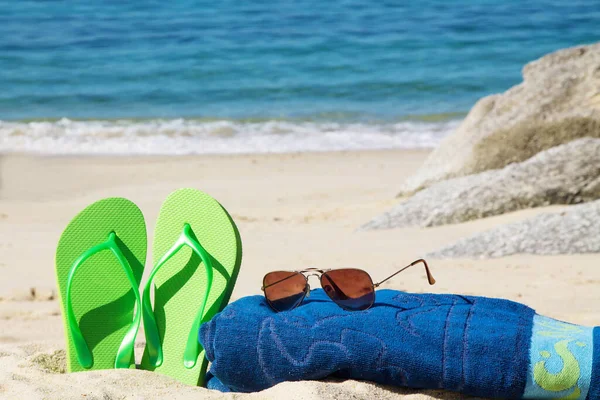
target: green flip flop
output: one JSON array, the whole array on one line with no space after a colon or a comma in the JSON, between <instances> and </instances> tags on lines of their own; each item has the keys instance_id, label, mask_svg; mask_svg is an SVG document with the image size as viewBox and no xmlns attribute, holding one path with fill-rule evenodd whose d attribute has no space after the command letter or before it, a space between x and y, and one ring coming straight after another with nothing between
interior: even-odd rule
<instances>
[{"instance_id":1,"label":"green flip flop","mask_svg":"<svg viewBox=\"0 0 600 400\"><path fill-rule=\"evenodd\" d=\"M144 288L142 305L146 344L141 367L172 377L186 384L203 386L208 362L198 340L198 332L201 324L209 320L228 303L241 265L242 248L239 233L235 224L225 209L213 197L194 189L181 189L172 193L163 203L156 225L153 246L154 267ZM154 294L154 308L150 301L151 290Z\"/></svg>"},{"instance_id":2,"label":"green flip flop","mask_svg":"<svg viewBox=\"0 0 600 400\"><path fill-rule=\"evenodd\" d=\"M144 218L138 207L129 200L121 198L108 198L92 204L79 213L64 230L58 243L56 254L56 277L59 289L67 346L67 368L69 372L118 368L130 368L134 363L134 343L141 318L141 301L138 289L143 273L147 247L147 236Z\"/></svg>"}]
</instances>

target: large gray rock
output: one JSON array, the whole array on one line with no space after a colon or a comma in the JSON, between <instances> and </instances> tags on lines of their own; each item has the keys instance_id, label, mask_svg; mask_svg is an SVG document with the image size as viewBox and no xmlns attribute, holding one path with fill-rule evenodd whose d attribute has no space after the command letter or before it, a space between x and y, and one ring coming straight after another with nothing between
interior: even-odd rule
<instances>
[{"instance_id":1,"label":"large gray rock","mask_svg":"<svg viewBox=\"0 0 600 400\"><path fill-rule=\"evenodd\" d=\"M583 138L544 151L521 163L511 164L500 170L492 170L473 175L443 181L432 185L404 201L388 212L374 219L362 227L362 229L385 229L418 225L425 227L461 222L500 214L521 209L554 204L569 204L585 202L600 198L600 139Z\"/></svg>"},{"instance_id":2,"label":"large gray rock","mask_svg":"<svg viewBox=\"0 0 600 400\"><path fill-rule=\"evenodd\" d=\"M569 48L552 53L526 65L523 70L523 82L502 94L493 95L482 99L475 105L457 130L443 141L414 176L407 180L401 189L405 195L445 179L502 167L510 163L526 160L538 152L580 137L600 137L600 43L592 45Z\"/></svg>"},{"instance_id":3,"label":"large gray rock","mask_svg":"<svg viewBox=\"0 0 600 400\"><path fill-rule=\"evenodd\" d=\"M560 213L545 213L523 221L506 225L460 240L453 244L427 255L436 258L484 258L499 257L522 253L542 255L572 254L583 253L600 253L600 201L595 201L590 203L569 207L567 211Z\"/></svg>"}]
</instances>

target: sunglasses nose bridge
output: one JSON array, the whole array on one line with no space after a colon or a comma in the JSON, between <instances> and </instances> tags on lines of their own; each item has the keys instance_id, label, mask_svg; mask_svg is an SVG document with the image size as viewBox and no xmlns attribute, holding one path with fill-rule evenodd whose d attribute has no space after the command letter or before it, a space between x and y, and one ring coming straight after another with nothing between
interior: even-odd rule
<instances>
[{"instance_id":1,"label":"sunglasses nose bridge","mask_svg":"<svg viewBox=\"0 0 600 400\"><path fill-rule=\"evenodd\" d=\"M307 283L307 298L310 294L311 287L309 283L309 278L314 276L315 277L320 281L322 274L318 273L310 273L306 275L305 276Z\"/></svg>"}]
</instances>

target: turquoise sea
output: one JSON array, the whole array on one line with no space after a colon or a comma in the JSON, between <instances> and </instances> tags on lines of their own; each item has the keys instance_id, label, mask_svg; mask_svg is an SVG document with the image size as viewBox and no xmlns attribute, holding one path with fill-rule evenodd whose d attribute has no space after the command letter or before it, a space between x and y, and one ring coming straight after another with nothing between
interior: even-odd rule
<instances>
[{"instance_id":1,"label":"turquoise sea","mask_svg":"<svg viewBox=\"0 0 600 400\"><path fill-rule=\"evenodd\" d=\"M600 40L600 2L589 0L479 0L374 1L370 0L320 1L314 0L196 1L0 1L0 151L27 151L47 153L215 153L431 147L454 128L479 97L505 90L520 81L522 65L553 50Z\"/></svg>"}]
</instances>

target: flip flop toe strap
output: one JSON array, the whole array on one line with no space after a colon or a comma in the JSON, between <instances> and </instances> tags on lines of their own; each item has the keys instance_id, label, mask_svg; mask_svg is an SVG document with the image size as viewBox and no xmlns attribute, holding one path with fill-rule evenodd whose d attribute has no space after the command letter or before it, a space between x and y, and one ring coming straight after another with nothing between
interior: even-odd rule
<instances>
[{"instance_id":1,"label":"flip flop toe strap","mask_svg":"<svg viewBox=\"0 0 600 400\"><path fill-rule=\"evenodd\" d=\"M189 333L184 352L184 366L189 369L193 368L196 364L200 349L197 335L203 317L211 287L213 278L213 270L211 258L209 254L193 236L191 226L186 223L180 236L174 244L161 258L155 266L152 271L143 292L142 304L143 316L149 359L151 364L156 367L160 366L163 361L163 354L157 325L150 300L150 290L154 277L161 267L169 261L179 250L185 246L190 247L195 254L199 256L205 266L207 282L201 306L195 318Z\"/></svg>"},{"instance_id":2,"label":"flip flop toe strap","mask_svg":"<svg viewBox=\"0 0 600 400\"><path fill-rule=\"evenodd\" d=\"M94 362L92 354L84 338L74 313L71 297L71 292L73 280L77 271L83 264L87 260L94 255L105 250L110 250L118 260L124 271L136 297L136 302L137 306L132 323L129 327L122 341L117 353L115 360L115 368L129 368L134 348L134 344L141 318L141 301L137 282L126 258L121 251L117 242L117 236L115 232L111 232L106 241L91 248L79 256L70 269L67 281L66 294L67 318L68 326L76 351L78 361L83 368L88 369L92 367Z\"/></svg>"}]
</instances>

